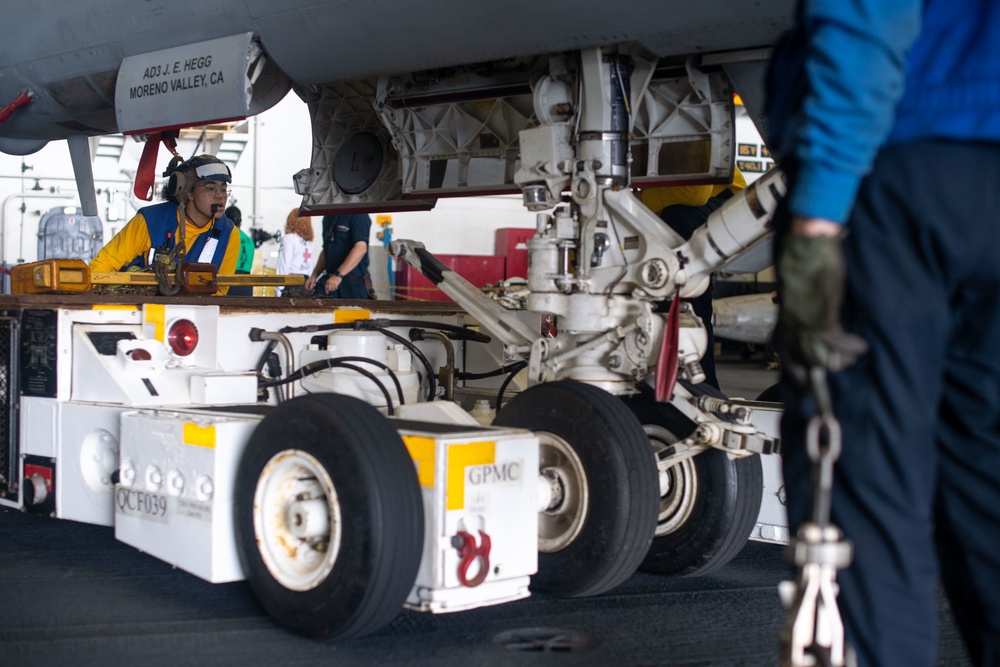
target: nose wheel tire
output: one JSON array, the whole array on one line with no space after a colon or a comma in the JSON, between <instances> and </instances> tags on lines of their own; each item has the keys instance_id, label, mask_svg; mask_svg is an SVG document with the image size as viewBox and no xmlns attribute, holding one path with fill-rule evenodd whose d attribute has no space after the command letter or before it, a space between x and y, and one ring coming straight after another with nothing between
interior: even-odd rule
<instances>
[{"instance_id":1,"label":"nose wheel tire","mask_svg":"<svg viewBox=\"0 0 1000 667\"><path fill-rule=\"evenodd\" d=\"M640 424L619 399L598 388L571 381L559 381L539 385L519 394L502 409L493 425L520 427L534 431L540 440L540 474L553 490L551 507L539 513L539 570L532 580L532 589L570 597L593 596L610 590L631 576L648 550L657 513L657 477L649 442Z\"/></svg>"},{"instance_id":2,"label":"nose wheel tire","mask_svg":"<svg viewBox=\"0 0 1000 667\"><path fill-rule=\"evenodd\" d=\"M383 415L366 403L345 395L315 394L288 401L270 412L254 431L238 467L234 496L235 533L240 561L249 584L261 605L278 624L304 635L323 638L358 637L381 628L398 614L416 579L423 543L423 505L414 465L397 432Z\"/></svg>"},{"instance_id":3,"label":"nose wheel tire","mask_svg":"<svg viewBox=\"0 0 1000 667\"><path fill-rule=\"evenodd\" d=\"M639 567L641 571L666 575L704 575L719 569L737 555L746 544L759 515L763 486L763 476L759 455L730 460L724 451L711 449L674 464L667 472L667 485L659 500L659 509L655 535L648 553ZM658 404L645 394L626 402L642 424L655 453L688 436L694 426L669 404Z\"/></svg>"}]
</instances>

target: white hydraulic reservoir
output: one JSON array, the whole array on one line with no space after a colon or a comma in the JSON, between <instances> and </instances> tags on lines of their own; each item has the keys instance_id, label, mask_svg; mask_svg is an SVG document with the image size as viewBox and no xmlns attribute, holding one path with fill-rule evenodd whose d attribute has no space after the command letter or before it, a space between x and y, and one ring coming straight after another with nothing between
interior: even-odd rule
<instances>
[{"instance_id":1,"label":"white hydraulic reservoir","mask_svg":"<svg viewBox=\"0 0 1000 667\"><path fill-rule=\"evenodd\" d=\"M412 368L411 353L404 346L397 344L389 345L385 336L377 332L346 330L333 332L328 338L326 350L316 349L312 346L300 353L300 365L305 368L321 366L325 363L329 366L310 373L301 380L302 389L312 392L330 392L354 396L376 407L387 406L386 392L394 406L400 405L400 388L405 403L416 403L419 395L419 375ZM399 382L399 389L393 379Z\"/></svg>"}]
</instances>

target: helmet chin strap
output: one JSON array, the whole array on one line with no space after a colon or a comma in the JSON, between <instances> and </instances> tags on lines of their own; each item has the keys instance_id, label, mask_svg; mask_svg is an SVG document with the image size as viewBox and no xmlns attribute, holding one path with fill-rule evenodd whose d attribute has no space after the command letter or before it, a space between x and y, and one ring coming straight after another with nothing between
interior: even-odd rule
<instances>
[{"instance_id":1,"label":"helmet chin strap","mask_svg":"<svg viewBox=\"0 0 1000 667\"><path fill-rule=\"evenodd\" d=\"M196 226L202 227L210 222L214 218L219 206L218 204L211 204L211 214L201 223ZM193 204L193 197L188 199L184 207L184 214L194 222L193 217L188 215L187 206L189 204ZM201 214L195 206L193 211L200 216Z\"/></svg>"}]
</instances>

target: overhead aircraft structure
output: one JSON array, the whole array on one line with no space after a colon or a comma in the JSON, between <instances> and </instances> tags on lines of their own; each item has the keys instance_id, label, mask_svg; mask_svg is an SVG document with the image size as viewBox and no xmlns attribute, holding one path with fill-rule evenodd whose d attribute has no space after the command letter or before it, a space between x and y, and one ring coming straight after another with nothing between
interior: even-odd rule
<instances>
[{"instance_id":1,"label":"overhead aircraft structure","mask_svg":"<svg viewBox=\"0 0 1000 667\"><path fill-rule=\"evenodd\" d=\"M749 217L717 215L719 230L684 242L634 197L630 190L655 185L729 183L735 163L734 93L738 93L766 139L762 111L765 74L771 45L790 23L793 0L759 2L666 0L653 6L637 1L565 3L515 0L494 4L395 0L360 3L291 0L279 4L263 1L51 0L41 3L4 2L5 20L0 32L0 151L23 156L58 138L68 140L84 213L96 214L88 136L119 132L147 138L135 193L150 198L156 149L180 128L243 118L271 107L291 89L309 105L313 137L311 164L293 176L305 213L430 209L438 197L521 192L527 209L538 213L538 233L531 251L531 308L563 316L566 328L589 340L629 321L642 344L610 354L606 344L562 362L537 363L536 381L566 377L596 380L589 368L614 359L620 366L597 373L597 384L616 393L629 393L628 382L647 377L660 318L641 316L655 301L702 292L710 275L748 248L766 242L769 220L764 202L774 203L784 190L779 171L764 178L743 205ZM508 343L523 352L532 346L521 337ZM439 283L440 271L423 262Z\"/></svg>"},{"instance_id":2,"label":"overhead aircraft structure","mask_svg":"<svg viewBox=\"0 0 1000 667\"><path fill-rule=\"evenodd\" d=\"M323 2L315 0L180 1L56 0L28 4L8 1L2 3L5 18L0 34L0 105L13 105L0 125L0 151L26 156L55 139L67 139L82 152L82 137L120 132L140 134L251 115L275 105L292 85L312 109L317 154L300 187L310 190L304 204L315 211L345 205L372 210L429 205L435 195L518 189L513 181L519 131L556 118L539 118L532 102L532 89L552 117L572 75L549 72L570 54L596 48L633 60L627 71L635 106L633 175L718 178L732 160L714 154L710 166L676 163L682 150L659 151L661 144L711 139L728 156L728 83L715 73L724 68L754 110L767 48L790 22L792 0L761 2L667 0L654 6L638 1L566 3L516 0L500 3L388 0L366 3ZM339 174L335 157L344 144L367 157L364 171ZM665 65L678 65L668 80L658 75ZM75 166L84 169L82 153Z\"/></svg>"}]
</instances>

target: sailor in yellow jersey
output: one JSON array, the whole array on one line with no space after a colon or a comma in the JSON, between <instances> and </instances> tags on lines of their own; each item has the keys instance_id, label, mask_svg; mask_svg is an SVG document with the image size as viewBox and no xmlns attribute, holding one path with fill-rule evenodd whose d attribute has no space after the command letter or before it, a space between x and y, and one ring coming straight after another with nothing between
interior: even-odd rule
<instances>
[{"instance_id":1,"label":"sailor in yellow jersey","mask_svg":"<svg viewBox=\"0 0 1000 667\"><path fill-rule=\"evenodd\" d=\"M660 215L667 207L677 205L693 207L700 207L705 205L712 199L728 191L734 195L748 186L743 174L738 168L734 167L733 176L729 183L721 185L682 185L666 187L654 187L643 189L641 195L643 203L655 214Z\"/></svg>"},{"instance_id":2,"label":"sailor in yellow jersey","mask_svg":"<svg viewBox=\"0 0 1000 667\"><path fill-rule=\"evenodd\" d=\"M169 179L165 189L165 202L142 208L104 247L90 263L91 271L122 271L131 266L148 267L157 248L168 251L176 245L180 230L181 210L184 216L183 236L186 252L185 261L211 263L215 265L219 274L234 274L239 255L240 238L235 226L224 214L232 176L227 165L213 155L198 155L168 170ZM221 287L217 294L225 294L229 288Z\"/></svg>"},{"instance_id":3,"label":"sailor in yellow jersey","mask_svg":"<svg viewBox=\"0 0 1000 667\"><path fill-rule=\"evenodd\" d=\"M640 193L643 203L684 239L690 239L695 230L706 222L710 214L720 207L732 196L747 187L745 178L738 168L734 167L733 176L728 184L716 185L686 185L646 188ZM702 360L702 367L706 376L706 382L714 387L719 388L714 359L714 328L712 323L713 307L713 285L711 281L702 295L686 300L690 302L696 315L702 319L708 335L708 348ZM666 311L665 303L656 307Z\"/></svg>"}]
</instances>

